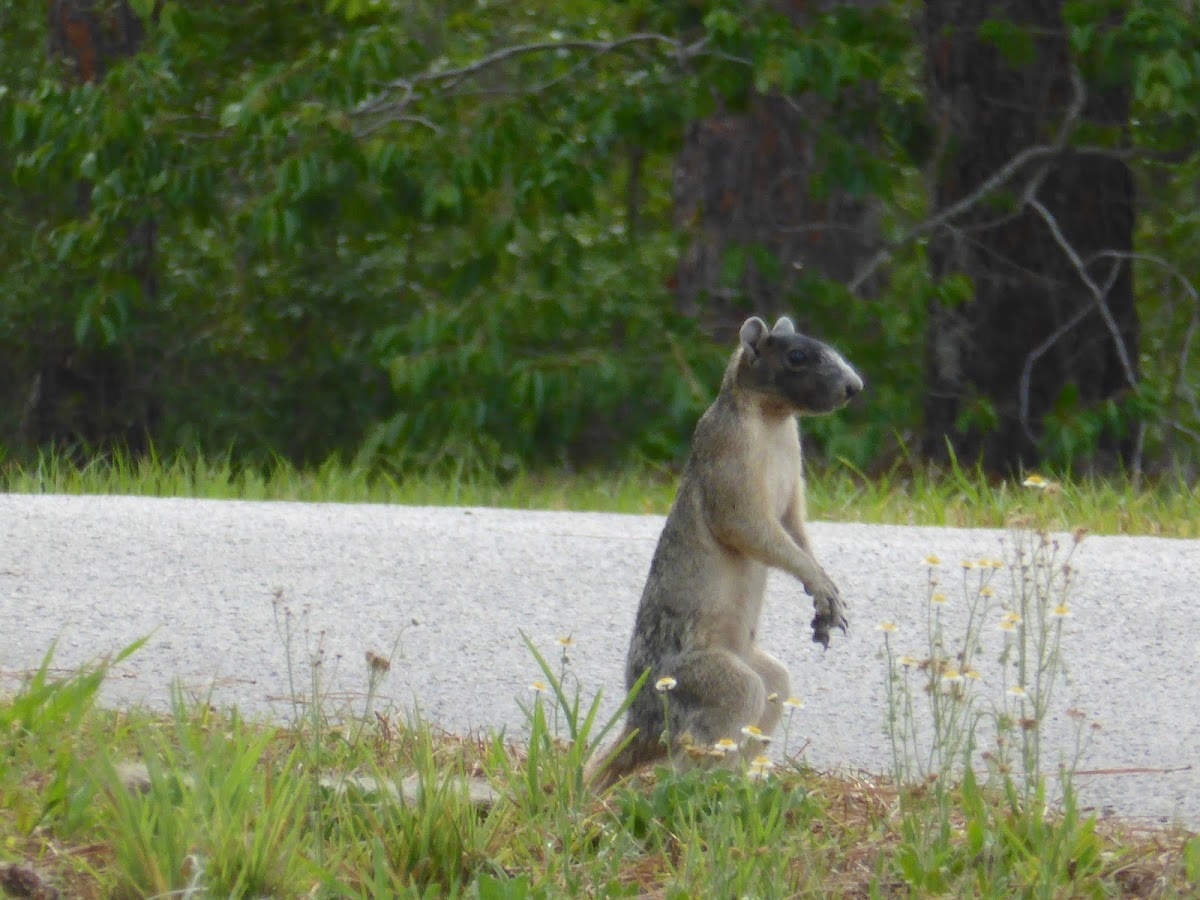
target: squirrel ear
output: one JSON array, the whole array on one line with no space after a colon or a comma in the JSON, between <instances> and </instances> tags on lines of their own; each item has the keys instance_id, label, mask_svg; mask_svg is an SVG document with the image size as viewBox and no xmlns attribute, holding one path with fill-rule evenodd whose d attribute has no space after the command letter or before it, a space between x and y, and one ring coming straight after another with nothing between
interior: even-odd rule
<instances>
[{"instance_id":1,"label":"squirrel ear","mask_svg":"<svg viewBox=\"0 0 1200 900\"><path fill-rule=\"evenodd\" d=\"M760 345L770 334L764 321L757 317L750 317L745 321L740 330L740 339L743 345L755 356L761 355Z\"/></svg>"},{"instance_id":2,"label":"squirrel ear","mask_svg":"<svg viewBox=\"0 0 1200 900\"><path fill-rule=\"evenodd\" d=\"M788 335L796 333L794 324L789 317L783 316L778 319L772 331L773 334L777 334Z\"/></svg>"}]
</instances>

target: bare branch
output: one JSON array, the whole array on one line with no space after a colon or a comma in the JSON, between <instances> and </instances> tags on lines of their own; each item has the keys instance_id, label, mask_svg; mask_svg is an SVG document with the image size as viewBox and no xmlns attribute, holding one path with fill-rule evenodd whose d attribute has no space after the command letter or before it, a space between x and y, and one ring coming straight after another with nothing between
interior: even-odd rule
<instances>
[{"instance_id":1,"label":"bare branch","mask_svg":"<svg viewBox=\"0 0 1200 900\"><path fill-rule=\"evenodd\" d=\"M1037 440L1029 420L1029 408L1030 392L1033 368L1039 359L1055 345L1059 340L1080 323L1093 311L1094 307L1089 305L1079 309L1027 355L1019 382L1018 400L1019 404L1019 420L1027 438L1033 443ZM1123 263L1118 260L1110 270L1109 276L1102 290L1102 295L1106 299L1120 273Z\"/></svg>"},{"instance_id":2,"label":"bare branch","mask_svg":"<svg viewBox=\"0 0 1200 900\"><path fill-rule=\"evenodd\" d=\"M1106 249L1095 253L1087 260L1087 264L1099 258L1113 258L1125 260L1148 262L1164 269L1177 280L1195 304L1200 305L1200 292L1187 276L1176 266L1164 258L1160 256L1143 252L1125 251Z\"/></svg>"},{"instance_id":3,"label":"bare branch","mask_svg":"<svg viewBox=\"0 0 1200 900\"><path fill-rule=\"evenodd\" d=\"M420 125L438 134L442 134L442 128L426 117L412 114L401 114L391 115L385 114L377 117L370 122L353 130L355 138L364 138L390 124L398 123Z\"/></svg>"},{"instance_id":4,"label":"bare branch","mask_svg":"<svg viewBox=\"0 0 1200 900\"><path fill-rule=\"evenodd\" d=\"M1030 389L1033 369L1036 362L1064 336L1092 312L1093 306L1084 306L1079 309L1027 355L1019 382L1019 420L1027 438L1035 444L1037 439L1029 420L1029 405Z\"/></svg>"},{"instance_id":5,"label":"bare branch","mask_svg":"<svg viewBox=\"0 0 1200 900\"><path fill-rule=\"evenodd\" d=\"M1055 240L1075 269L1080 278L1092 293L1097 309L1110 333L1127 383L1132 387L1136 387L1137 381L1136 373L1121 334L1120 328L1107 305L1105 294L1092 278L1085 263L1063 233L1055 217L1038 199L1030 197L1027 203L1045 222Z\"/></svg>"},{"instance_id":6,"label":"bare branch","mask_svg":"<svg viewBox=\"0 0 1200 900\"><path fill-rule=\"evenodd\" d=\"M1045 222L1056 242L1072 264L1080 278L1092 293L1096 308L1109 331L1127 383L1132 389L1137 387L1137 376L1121 333L1120 328L1106 302L1107 289L1101 289L1091 277L1087 266L1063 233L1056 219L1037 198L1030 197L1026 202ZM1133 475L1135 479L1141 475L1141 454L1145 437L1145 423L1139 423L1136 441L1137 450L1132 463Z\"/></svg>"},{"instance_id":7,"label":"bare branch","mask_svg":"<svg viewBox=\"0 0 1200 900\"><path fill-rule=\"evenodd\" d=\"M848 285L850 291L856 293L862 286L890 257L895 250L938 228L969 210L983 199L1001 188L1030 163L1058 155L1065 149L1086 102L1086 87L1077 67L1071 66L1070 74L1073 91L1072 100L1064 117L1055 140L1052 144L1025 148L964 197L909 230L899 238L886 244L868 259ZM1033 176L1022 192L1022 201L1026 201L1039 188L1047 170L1045 166Z\"/></svg>"},{"instance_id":8,"label":"bare branch","mask_svg":"<svg viewBox=\"0 0 1200 900\"><path fill-rule=\"evenodd\" d=\"M1176 421L1172 420L1167 423L1174 429L1190 438L1200 446L1200 433L1193 429L1187 427Z\"/></svg>"},{"instance_id":9,"label":"bare branch","mask_svg":"<svg viewBox=\"0 0 1200 900\"><path fill-rule=\"evenodd\" d=\"M409 108L423 98L422 86L442 96L459 96L470 93L502 93L485 89L466 91L463 86L487 71L519 58L551 52L570 51L587 52L586 57L570 66L565 72L529 87L503 92L518 95L529 95L543 92L575 76L608 54L647 45L662 45L672 51L672 56L681 67L699 55L721 55L709 49L707 37L688 44L667 35L656 33L636 33L607 41L580 39L546 40L501 48L464 65L442 69L433 67L409 77L396 79L385 84L375 96L362 102L349 113L352 118L372 120L355 133L360 136L371 133L393 122L407 122L437 129L427 118L410 114Z\"/></svg>"},{"instance_id":10,"label":"bare branch","mask_svg":"<svg viewBox=\"0 0 1200 900\"><path fill-rule=\"evenodd\" d=\"M1168 413L1173 415L1178 399L1182 396L1184 383L1187 375L1188 358L1192 344L1200 327L1200 305L1194 305L1189 323L1184 336L1176 373L1168 399ZM1200 419L1200 413L1193 397L1192 404L1193 413Z\"/></svg>"},{"instance_id":11,"label":"bare branch","mask_svg":"<svg viewBox=\"0 0 1200 900\"><path fill-rule=\"evenodd\" d=\"M1027 148L1016 155L969 194L940 212L908 230L904 235L880 248L863 266L848 285L851 292L857 292L861 287L896 250L933 231L970 209L983 199L1001 188L1031 162L1057 154L1061 150L1053 146L1037 146Z\"/></svg>"},{"instance_id":12,"label":"bare branch","mask_svg":"<svg viewBox=\"0 0 1200 900\"><path fill-rule=\"evenodd\" d=\"M600 55L634 44L645 43L661 43L679 51L682 46L681 42L664 34L654 33L637 33L608 41L569 39L534 42L502 48L465 65L440 71L428 70L409 79L400 79L391 83L391 87L400 88L425 82L442 82L473 76L488 68L521 56L559 50L590 50Z\"/></svg>"},{"instance_id":13,"label":"bare branch","mask_svg":"<svg viewBox=\"0 0 1200 900\"><path fill-rule=\"evenodd\" d=\"M1090 155L1101 156L1127 162L1134 161L1144 161L1173 164L1180 164L1187 161L1195 153L1195 149L1179 150L1158 150L1153 148L1136 146L1114 147L1099 145L1078 145L1071 147L1072 151L1081 155Z\"/></svg>"},{"instance_id":14,"label":"bare branch","mask_svg":"<svg viewBox=\"0 0 1200 900\"><path fill-rule=\"evenodd\" d=\"M353 118L383 114L387 111L400 115L415 98L415 86L410 82L405 82L401 84L393 83L389 88L403 91L402 96L396 99L385 100L385 95L381 94L368 101L364 100L348 114Z\"/></svg>"},{"instance_id":15,"label":"bare branch","mask_svg":"<svg viewBox=\"0 0 1200 900\"><path fill-rule=\"evenodd\" d=\"M1101 250L1082 261L1066 243L1057 223L1040 202L1034 200L1029 203L1043 217L1055 238L1093 293L1097 303L1079 309L1027 355L1019 383L1019 417L1022 429L1031 441L1036 439L1029 421L1029 407L1032 372L1037 362L1058 341L1097 308L1103 316L1107 311L1107 298L1125 263L1136 261L1146 262L1162 268L1179 283L1192 302L1192 314L1183 339L1165 415L1161 418L1164 425L1200 444L1200 434L1177 421L1174 411L1183 393L1191 347L1200 328L1200 291L1180 269L1167 260L1157 255L1130 251ZM1103 286L1097 286L1085 273L1092 263L1102 259L1112 259L1114 263ZM1136 475L1140 470L1140 462L1145 436L1145 425L1141 424L1138 431L1133 469ZM1130 376L1130 363L1124 352L1124 343L1115 337L1128 382ZM1106 319L1111 331L1115 324L1110 312Z\"/></svg>"},{"instance_id":16,"label":"bare branch","mask_svg":"<svg viewBox=\"0 0 1200 900\"><path fill-rule=\"evenodd\" d=\"M535 94L544 92L573 77L581 71L591 66L601 57L621 47L621 43L614 42L595 51L591 55L572 66L565 72L540 84L520 92L523 94ZM677 49L676 59L681 68L692 58L700 54L707 45L708 39L705 37L685 47L681 42L674 42ZM665 40L671 40L664 36L658 35Z\"/></svg>"},{"instance_id":17,"label":"bare branch","mask_svg":"<svg viewBox=\"0 0 1200 900\"><path fill-rule=\"evenodd\" d=\"M1167 260L1157 255L1140 252L1102 250L1090 257L1088 262L1098 258L1110 258L1145 262L1161 267L1173 278L1178 281L1192 302L1192 312L1181 345L1180 353L1166 405L1166 421L1179 432L1195 436L1194 432L1178 424L1174 419L1175 411L1182 396L1188 368L1191 348L1200 329L1200 291L1180 269ZM1194 415L1200 419L1200 410L1193 399L1191 406Z\"/></svg>"}]
</instances>

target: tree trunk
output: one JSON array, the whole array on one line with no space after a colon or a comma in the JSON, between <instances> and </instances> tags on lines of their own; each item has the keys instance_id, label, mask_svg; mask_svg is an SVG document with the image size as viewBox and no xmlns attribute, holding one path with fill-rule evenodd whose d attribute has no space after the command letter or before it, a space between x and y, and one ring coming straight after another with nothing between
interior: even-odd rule
<instances>
[{"instance_id":1,"label":"tree trunk","mask_svg":"<svg viewBox=\"0 0 1200 900\"><path fill-rule=\"evenodd\" d=\"M965 462L980 459L988 470L1006 472L1037 464L1046 415L1073 402L1082 410L1120 394L1136 382L1138 326L1129 261L1134 220L1134 187L1128 167L1117 157L1062 149L1024 165L1008 186L1007 203L997 203L995 195L971 206L932 235L927 252L934 279L961 272L970 277L975 293L961 305L931 300L926 348L925 455L945 459L948 445ZM949 129L951 148L935 177L934 216L960 202L1027 147L1054 146L1066 117L1077 113L1079 122L1124 128L1130 111L1127 88L1074 83L1060 2L1013 0L984 4L971 0L926 0L923 24L931 108ZM1028 43L981 38L980 27L988 20L1009 20L1021 29ZM1101 439L1101 460L1129 452L1130 442L1109 434Z\"/></svg>"},{"instance_id":2,"label":"tree trunk","mask_svg":"<svg viewBox=\"0 0 1200 900\"><path fill-rule=\"evenodd\" d=\"M49 0L49 48L51 55L63 59L72 65L76 80L87 83L102 80L112 60L135 55L144 39L144 29L141 21L125 0Z\"/></svg>"},{"instance_id":3,"label":"tree trunk","mask_svg":"<svg viewBox=\"0 0 1200 900\"><path fill-rule=\"evenodd\" d=\"M770 315L792 311L783 305L805 267L833 280L848 281L876 244L875 206L834 188L817 197L810 180L821 165L810 121L831 116L826 104L816 97L755 94L743 113L718 113L688 125L674 173L674 206L676 226L690 237L675 274L674 287L679 310L698 319L706 330L723 340L734 333L748 314ZM811 4L812 15L827 7L850 5L866 8L879 5L880 0L827 0ZM803 4L786 4L798 29L804 25Z\"/></svg>"},{"instance_id":4,"label":"tree trunk","mask_svg":"<svg viewBox=\"0 0 1200 900\"><path fill-rule=\"evenodd\" d=\"M27 391L19 433L23 442L36 447L52 443L62 447L120 445L136 455L147 448L150 428L158 416L158 403L144 364L130 347L78 346L69 325L60 324L30 338L38 348L37 370ZM145 37L143 23L125 0L49 0L49 53L67 64L68 78L85 83L102 80L114 61L137 53ZM139 285L143 303L153 305L158 295L156 222L150 216L127 223L128 267ZM75 215L87 217L90 205L91 183L80 181L75 189Z\"/></svg>"},{"instance_id":5,"label":"tree trunk","mask_svg":"<svg viewBox=\"0 0 1200 900\"><path fill-rule=\"evenodd\" d=\"M800 106L785 98L759 95L746 113L717 115L689 124L676 166L674 187L676 224L692 235L677 269L676 297L681 310L700 319L707 328L722 335L735 332L747 314L771 315L786 311L780 307L804 266L834 280L849 281L857 264L869 254L875 230L870 206L837 190L822 199L813 198L808 184L814 165L812 144Z\"/></svg>"}]
</instances>

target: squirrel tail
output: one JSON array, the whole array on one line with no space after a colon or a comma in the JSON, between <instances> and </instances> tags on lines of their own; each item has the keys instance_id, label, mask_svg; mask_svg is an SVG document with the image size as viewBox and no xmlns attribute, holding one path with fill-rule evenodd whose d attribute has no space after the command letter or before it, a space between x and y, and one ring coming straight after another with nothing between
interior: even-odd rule
<instances>
[{"instance_id":1,"label":"squirrel tail","mask_svg":"<svg viewBox=\"0 0 1200 900\"><path fill-rule=\"evenodd\" d=\"M605 790L639 769L666 755L666 750L659 741L649 742L641 740L638 730L626 726L619 738L606 749L597 751L588 763L584 775L584 782L598 791Z\"/></svg>"}]
</instances>

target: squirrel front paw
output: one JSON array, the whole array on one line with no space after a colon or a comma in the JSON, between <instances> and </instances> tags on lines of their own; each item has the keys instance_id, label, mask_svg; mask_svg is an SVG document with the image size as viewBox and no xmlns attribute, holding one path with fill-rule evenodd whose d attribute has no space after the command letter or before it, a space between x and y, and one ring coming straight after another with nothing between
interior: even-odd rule
<instances>
[{"instance_id":1,"label":"squirrel front paw","mask_svg":"<svg viewBox=\"0 0 1200 900\"><path fill-rule=\"evenodd\" d=\"M836 627L846 634L848 626L847 610L836 587L831 585L831 590L814 592L814 602L815 614L811 624L813 631L813 641L821 644L826 650L829 644L831 628Z\"/></svg>"}]
</instances>

